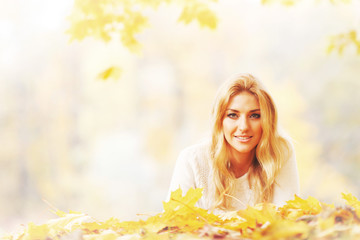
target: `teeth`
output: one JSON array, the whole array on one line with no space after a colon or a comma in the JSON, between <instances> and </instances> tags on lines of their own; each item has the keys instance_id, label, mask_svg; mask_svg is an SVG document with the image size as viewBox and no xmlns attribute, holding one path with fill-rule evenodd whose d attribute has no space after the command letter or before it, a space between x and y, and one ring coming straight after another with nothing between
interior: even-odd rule
<instances>
[{"instance_id":1,"label":"teeth","mask_svg":"<svg viewBox=\"0 0 360 240\"><path fill-rule=\"evenodd\" d=\"M236 137L242 140L245 140L251 138L249 137Z\"/></svg>"}]
</instances>

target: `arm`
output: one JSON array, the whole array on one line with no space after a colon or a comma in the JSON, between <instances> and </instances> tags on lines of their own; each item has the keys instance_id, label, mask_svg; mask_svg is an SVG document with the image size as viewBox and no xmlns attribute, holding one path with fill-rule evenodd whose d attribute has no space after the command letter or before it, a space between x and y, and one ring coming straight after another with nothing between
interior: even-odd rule
<instances>
[{"instance_id":1,"label":"arm","mask_svg":"<svg viewBox=\"0 0 360 240\"><path fill-rule=\"evenodd\" d=\"M194 188L196 187L195 180L193 164L192 165L194 156L190 150L191 149L184 149L180 154L176 162L170 185L169 191L167 196L166 201L169 201L171 193L171 192L176 190L180 187L182 189L182 193L185 194L190 188Z\"/></svg>"},{"instance_id":2,"label":"arm","mask_svg":"<svg viewBox=\"0 0 360 240\"><path fill-rule=\"evenodd\" d=\"M274 189L274 193L273 202L275 205L280 206L285 205L286 201L294 199L294 194L299 194L299 179L297 165L293 146L291 146L291 155L289 159L285 162L280 171L276 179L276 184Z\"/></svg>"}]
</instances>

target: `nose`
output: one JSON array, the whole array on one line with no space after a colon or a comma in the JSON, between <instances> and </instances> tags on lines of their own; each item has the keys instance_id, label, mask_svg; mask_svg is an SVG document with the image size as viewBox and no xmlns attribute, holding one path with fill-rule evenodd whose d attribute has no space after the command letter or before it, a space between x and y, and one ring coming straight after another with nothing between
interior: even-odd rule
<instances>
[{"instance_id":1,"label":"nose","mask_svg":"<svg viewBox=\"0 0 360 240\"><path fill-rule=\"evenodd\" d=\"M239 117L238 122L238 128L241 132L245 132L247 131L249 127L248 123L248 119L244 116L240 116L242 117Z\"/></svg>"}]
</instances>

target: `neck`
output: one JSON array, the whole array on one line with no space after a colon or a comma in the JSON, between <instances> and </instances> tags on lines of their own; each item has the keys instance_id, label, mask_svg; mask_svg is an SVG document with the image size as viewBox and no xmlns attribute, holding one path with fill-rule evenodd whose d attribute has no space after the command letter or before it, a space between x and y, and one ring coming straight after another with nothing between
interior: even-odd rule
<instances>
[{"instance_id":1,"label":"neck","mask_svg":"<svg viewBox=\"0 0 360 240\"><path fill-rule=\"evenodd\" d=\"M229 156L231 165L230 164L230 168L234 173L236 178L238 178L242 176L247 173L249 169L252 164L255 155L255 151L252 151L248 153L240 153L232 151L231 151Z\"/></svg>"}]
</instances>

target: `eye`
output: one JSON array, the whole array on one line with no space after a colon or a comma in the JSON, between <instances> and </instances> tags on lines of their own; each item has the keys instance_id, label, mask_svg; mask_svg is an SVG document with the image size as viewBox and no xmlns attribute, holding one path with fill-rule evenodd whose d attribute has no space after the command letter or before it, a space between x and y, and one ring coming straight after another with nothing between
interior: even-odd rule
<instances>
[{"instance_id":1,"label":"eye","mask_svg":"<svg viewBox=\"0 0 360 240\"><path fill-rule=\"evenodd\" d=\"M258 119L262 116L260 114L256 113L255 113L251 115L250 118Z\"/></svg>"},{"instance_id":2,"label":"eye","mask_svg":"<svg viewBox=\"0 0 360 240\"><path fill-rule=\"evenodd\" d=\"M226 117L232 118L230 119L234 119L238 118L238 115L235 113L230 113L226 115L228 116Z\"/></svg>"}]
</instances>

